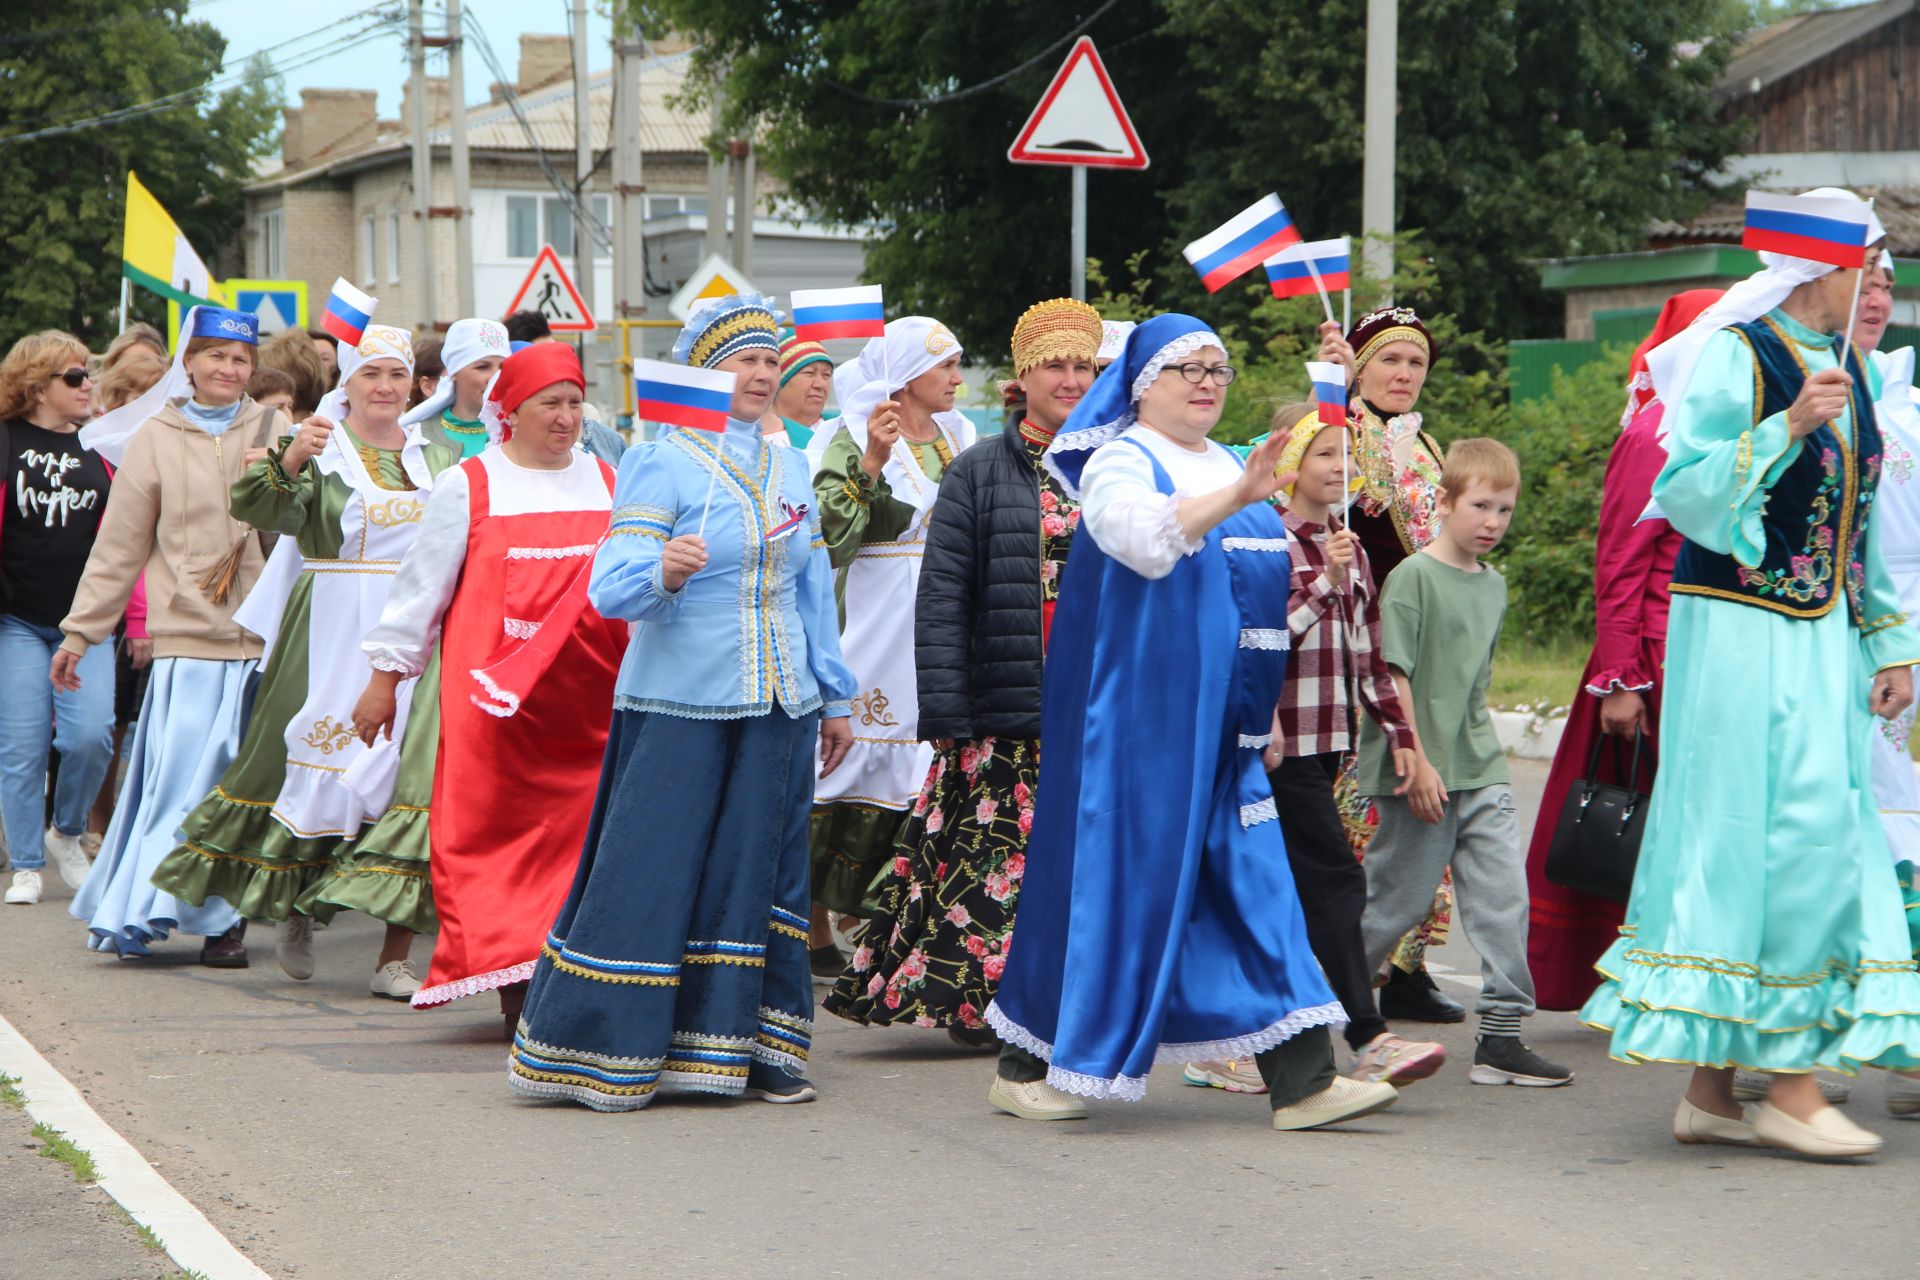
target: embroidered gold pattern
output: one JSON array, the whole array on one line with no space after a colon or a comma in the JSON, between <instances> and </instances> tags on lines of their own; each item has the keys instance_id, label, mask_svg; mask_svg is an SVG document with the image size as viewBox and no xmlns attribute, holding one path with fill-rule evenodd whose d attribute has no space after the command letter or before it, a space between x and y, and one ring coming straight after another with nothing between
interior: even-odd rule
<instances>
[{"instance_id":1,"label":"embroidered gold pattern","mask_svg":"<svg viewBox=\"0 0 1920 1280\"><path fill-rule=\"evenodd\" d=\"M864 726L897 727L900 722L890 714L890 699L879 687L875 688L853 699L850 705L854 714L858 715L860 724Z\"/></svg>"},{"instance_id":2,"label":"embroidered gold pattern","mask_svg":"<svg viewBox=\"0 0 1920 1280\"><path fill-rule=\"evenodd\" d=\"M356 738L351 726L339 723L330 716L324 716L315 721L302 740L325 755L331 755L346 748Z\"/></svg>"}]
</instances>

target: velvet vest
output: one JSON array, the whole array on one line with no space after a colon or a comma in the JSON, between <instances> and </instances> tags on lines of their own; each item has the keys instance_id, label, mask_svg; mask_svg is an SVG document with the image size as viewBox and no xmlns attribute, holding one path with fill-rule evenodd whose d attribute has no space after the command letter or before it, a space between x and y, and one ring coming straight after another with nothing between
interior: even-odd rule
<instances>
[{"instance_id":1,"label":"velvet vest","mask_svg":"<svg viewBox=\"0 0 1920 1280\"><path fill-rule=\"evenodd\" d=\"M1799 618L1824 616L1839 600L1835 585L1843 585L1854 622L1861 623L1866 532L1881 465L1882 447L1865 370L1856 349L1847 365L1855 383L1850 399L1852 440L1845 439L1831 419L1803 439L1801 448L1768 491L1761 512L1765 551L1758 566L1747 566L1687 539L1679 550L1670 591L1741 602ZM1755 425L1790 408L1809 374L1791 340L1764 319L1730 326L1751 347L1756 359Z\"/></svg>"}]
</instances>

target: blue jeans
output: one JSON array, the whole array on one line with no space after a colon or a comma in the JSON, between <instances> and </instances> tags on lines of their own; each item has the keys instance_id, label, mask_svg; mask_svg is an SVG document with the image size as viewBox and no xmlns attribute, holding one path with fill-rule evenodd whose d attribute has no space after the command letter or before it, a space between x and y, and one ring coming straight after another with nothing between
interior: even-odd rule
<instances>
[{"instance_id":1,"label":"blue jeans","mask_svg":"<svg viewBox=\"0 0 1920 1280\"><path fill-rule=\"evenodd\" d=\"M115 679L113 646L93 646L77 665L82 688L70 693L55 691L48 676L53 654L63 640L60 631L0 615L0 824L13 870L32 870L45 866L43 821L50 745L60 752L61 766L54 798L54 826L67 836L85 833L90 811L112 761Z\"/></svg>"}]
</instances>

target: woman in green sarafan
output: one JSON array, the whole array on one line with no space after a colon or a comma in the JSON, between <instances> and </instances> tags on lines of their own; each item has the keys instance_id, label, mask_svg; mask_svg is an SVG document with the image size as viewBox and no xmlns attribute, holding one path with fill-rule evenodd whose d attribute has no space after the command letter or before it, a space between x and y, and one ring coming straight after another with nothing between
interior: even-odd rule
<instances>
[{"instance_id":1,"label":"woman in green sarafan","mask_svg":"<svg viewBox=\"0 0 1920 1280\"><path fill-rule=\"evenodd\" d=\"M354 733L353 710L366 681L360 640L378 619L400 559L416 533L434 475L460 460L454 452L399 424L412 376L411 342L402 330L370 325L357 346L342 345L342 387L281 446L255 461L230 495L233 515L257 528L288 535L239 619L269 642L270 654L241 753L209 796L186 818L181 844L157 867L152 882L188 902L223 897L247 919L275 921L280 966L296 980L312 977L312 922L343 908L364 910L389 926L370 989L375 995L408 1000L420 984L408 958L413 936L436 928L428 877L425 799L430 792L436 734L413 735L424 746L402 753L396 738L369 750ZM436 705L437 671L429 668L424 702L423 715Z\"/></svg>"}]
</instances>

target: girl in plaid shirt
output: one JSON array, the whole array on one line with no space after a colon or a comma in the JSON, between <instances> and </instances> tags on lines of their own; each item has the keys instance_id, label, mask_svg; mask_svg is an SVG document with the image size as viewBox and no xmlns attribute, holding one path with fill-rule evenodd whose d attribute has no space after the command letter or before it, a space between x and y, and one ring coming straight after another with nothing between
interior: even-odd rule
<instances>
[{"instance_id":1,"label":"girl in plaid shirt","mask_svg":"<svg viewBox=\"0 0 1920 1280\"><path fill-rule=\"evenodd\" d=\"M1356 700L1390 737L1401 794L1411 785L1417 754L1416 740L1379 649L1380 614L1365 550L1352 530L1338 526L1353 480L1351 427L1324 427L1313 403L1286 406L1276 415L1272 429L1290 433L1277 470L1297 472L1283 513L1292 567L1289 619L1291 664L1276 710L1273 739L1264 756L1312 948L1350 1019L1344 1034L1356 1055L1350 1074L1356 1079L1402 1085L1432 1075L1446 1060L1440 1043L1407 1041L1388 1030L1375 1005L1360 927L1366 900L1366 876L1346 837L1334 799L1334 782L1357 737Z\"/></svg>"}]
</instances>

